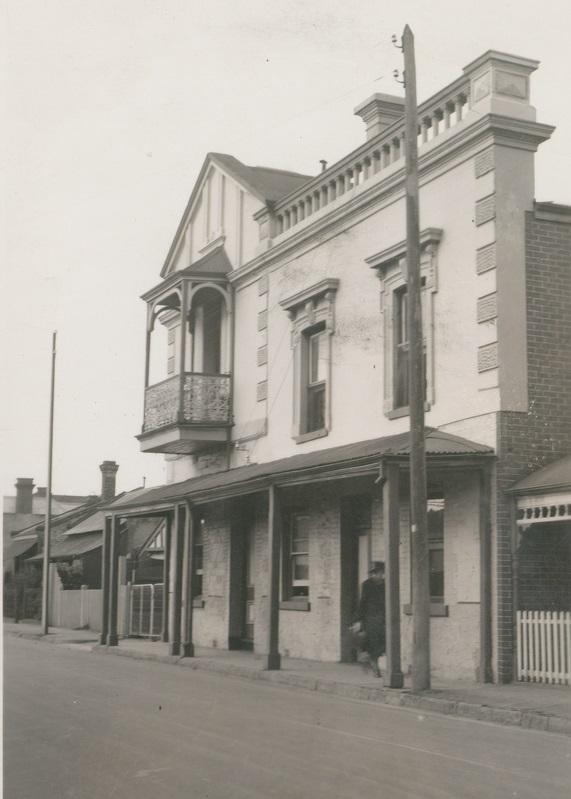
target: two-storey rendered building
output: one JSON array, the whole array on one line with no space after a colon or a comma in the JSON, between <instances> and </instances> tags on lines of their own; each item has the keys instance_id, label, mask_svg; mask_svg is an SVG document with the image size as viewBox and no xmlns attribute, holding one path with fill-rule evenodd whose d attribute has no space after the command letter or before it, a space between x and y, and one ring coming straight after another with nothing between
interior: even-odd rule
<instances>
[{"instance_id":1,"label":"two-storey rendered building","mask_svg":"<svg viewBox=\"0 0 571 799\"><path fill-rule=\"evenodd\" d=\"M104 589L109 592L103 641L117 643L117 559L120 555L119 520L128 515L157 515L168 519L164 574L169 589L162 632L173 653L192 656L195 646L253 649L269 668L279 668L281 656L348 662L356 657L349 627L355 613L360 585L372 560L386 561L388 685L399 686L411 662L411 538L408 522L407 272L405 234L403 99L377 93L354 110L366 123L365 143L315 176L244 165L233 156L211 153L206 157L155 288L147 290L146 381L140 448L168 460L168 485L121 498L109 507L104 550ZM426 402L432 670L439 676L503 681L515 676L518 529L512 487L521 477L571 452L570 283L571 216L565 207L534 203L534 154L554 128L538 122L530 98L530 78L538 62L490 50L465 68L459 78L419 107L419 163ZM569 519L562 515L562 551L569 546Z\"/></svg>"}]
</instances>

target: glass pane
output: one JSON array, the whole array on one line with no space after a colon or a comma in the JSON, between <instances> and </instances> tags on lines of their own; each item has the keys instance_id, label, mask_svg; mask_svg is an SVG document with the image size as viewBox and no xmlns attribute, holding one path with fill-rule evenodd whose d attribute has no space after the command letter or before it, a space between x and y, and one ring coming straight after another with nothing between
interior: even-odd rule
<instances>
[{"instance_id":1,"label":"glass pane","mask_svg":"<svg viewBox=\"0 0 571 799\"><path fill-rule=\"evenodd\" d=\"M395 408L406 407L409 403L408 385L409 365L409 353L406 345L397 346L395 357Z\"/></svg>"},{"instance_id":2,"label":"glass pane","mask_svg":"<svg viewBox=\"0 0 571 799\"><path fill-rule=\"evenodd\" d=\"M311 336L309 340L309 383L321 382L326 380L327 374L326 344L325 333L321 332Z\"/></svg>"},{"instance_id":3,"label":"glass pane","mask_svg":"<svg viewBox=\"0 0 571 799\"><path fill-rule=\"evenodd\" d=\"M430 541L444 541L444 499L429 499L427 503L427 511L428 537Z\"/></svg>"},{"instance_id":4,"label":"glass pane","mask_svg":"<svg viewBox=\"0 0 571 799\"><path fill-rule=\"evenodd\" d=\"M309 517L301 516L297 516L292 519L291 548L291 554L304 554L308 552L308 545L310 525L310 521Z\"/></svg>"},{"instance_id":5,"label":"glass pane","mask_svg":"<svg viewBox=\"0 0 571 799\"><path fill-rule=\"evenodd\" d=\"M306 554L308 551L308 539L293 539L291 550L292 554Z\"/></svg>"},{"instance_id":6,"label":"glass pane","mask_svg":"<svg viewBox=\"0 0 571 799\"><path fill-rule=\"evenodd\" d=\"M307 413L307 428L306 433L325 428L325 385L321 385L309 387L307 397L308 404Z\"/></svg>"},{"instance_id":7,"label":"glass pane","mask_svg":"<svg viewBox=\"0 0 571 799\"><path fill-rule=\"evenodd\" d=\"M293 582L294 584L300 581L306 583L309 578L309 559L308 555L297 555L292 558L292 570Z\"/></svg>"},{"instance_id":8,"label":"glass pane","mask_svg":"<svg viewBox=\"0 0 571 799\"><path fill-rule=\"evenodd\" d=\"M441 549L431 549L429 552L429 581L430 597L434 599L442 599L444 596L444 551Z\"/></svg>"}]
</instances>

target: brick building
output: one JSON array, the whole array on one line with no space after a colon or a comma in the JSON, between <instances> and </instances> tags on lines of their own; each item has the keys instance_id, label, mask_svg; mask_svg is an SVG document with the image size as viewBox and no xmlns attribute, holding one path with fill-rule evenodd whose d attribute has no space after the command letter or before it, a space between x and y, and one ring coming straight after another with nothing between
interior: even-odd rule
<instances>
[{"instance_id":1,"label":"brick building","mask_svg":"<svg viewBox=\"0 0 571 799\"><path fill-rule=\"evenodd\" d=\"M351 660L356 656L348 629L355 612L360 585L372 560L386 561L388 683L398 685L411 660L411 544L408 526L408 355L402 98L377 93L354 110L366 123L366 143L314 176L244 165L234 157L215 153L207 155L161 272L161 282L143 295L147 308L145 407L140 449L167 457L169 483L108 505L104 537L103 584L109 598L103 640L117 644L117 583L121 520L137 514L167 519L164 580L168 587L163 636L175 654L193 655L194 645L251 648L271 668L279 668L280 654L331 661ZM569 385L570 209L534 201L534 153L554 128L537 122L528 87L536 62L490 50L465 68L461 76L419 107L419 166L426 399L432 668L440 676L503 681L514 678L515 616L516 502L508 489L530 473L570 452L571 417Z\"/></svg>"}]
</instances>

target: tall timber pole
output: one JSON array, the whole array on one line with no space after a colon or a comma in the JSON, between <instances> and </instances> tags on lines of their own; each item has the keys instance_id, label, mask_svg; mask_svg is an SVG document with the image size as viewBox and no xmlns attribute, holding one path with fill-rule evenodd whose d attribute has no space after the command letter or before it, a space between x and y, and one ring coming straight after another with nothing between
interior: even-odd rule
<instances>
[{"instance_id":1,"label":"tall timber pole","mask_svg":"<svg viewBox=\"0 0 571 799\"><path fill-rule=\"evenodd\" d=\"M54 410L55 368L56 358L56 342L57 332L54 331L52 337L51 385L50 398L49 438L48 449L48 465L46 507L44 532L42 599L42 634L47 635L49 628L49 570L51 527L52 478L53 444Z\"/></svg>"},{"instance_id":2,"label":"tall timber pole","mask_svg":"<svg viewBox=\"0 0 571 799\"><path fill-rule=\"evenodd\" d=\"M402 45L404 60L405 111L405 137L407 264L409 367L410 447L410 526L412 545L412 599L413 621L412 674L412 691L422 691L430 688L430 610L427 523L427 502L424 407L425 397L425 376L421 294L419 219L418 154L418 119L416 89L416 73L413 32L408 25L403 30Z\"/></svg>"}]
</instances>

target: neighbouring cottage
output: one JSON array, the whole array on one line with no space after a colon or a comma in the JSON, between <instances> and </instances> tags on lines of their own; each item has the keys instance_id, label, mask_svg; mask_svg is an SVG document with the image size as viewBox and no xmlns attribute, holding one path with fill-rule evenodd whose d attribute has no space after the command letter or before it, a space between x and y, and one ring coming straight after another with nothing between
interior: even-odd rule
<instances>
[{"instance_id":1,"label":"neighbouring cottage","mask_svg":"<svg viewBox=\"0 0 571 799\"><path fill-rule=\"evenodd\" d=\"M411 665L411 540L408 522L408 351L402 98L377 93L355 109L366 125L366 143L315 176L245 165L232 156L210 152L197 179L156 286L143 295L147 310L144 420L139 440L143 452L164 454L168 462L168 485L119 498L105 509L102 581L106 605L101 641L113 646L118 640L118 599L123 520L140 516L165 520L163 584L167 586L162 634L172 653L193 656L195 646L253 649L267 668L280 668L280 655L329 661L351 661L355 654L349 628L370 561L385 560L387 577L387 683L397 688ZM538 122L530 98L530 77L539 62L490 50L419 108L419 165L426 401L432 669L437 676L507 682L516 676L518 594L516 583L518 540L514 483L571 452L571 284L570 280L571 208L534 200L534 153L554 128ZM560 590L557 611L570 616L569 591ZM569 519L560 517L561 548L569 545Z\"/></svg>"}]
</instances>

